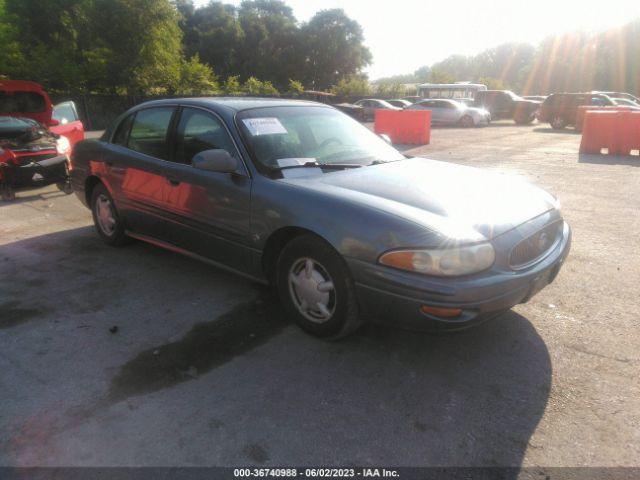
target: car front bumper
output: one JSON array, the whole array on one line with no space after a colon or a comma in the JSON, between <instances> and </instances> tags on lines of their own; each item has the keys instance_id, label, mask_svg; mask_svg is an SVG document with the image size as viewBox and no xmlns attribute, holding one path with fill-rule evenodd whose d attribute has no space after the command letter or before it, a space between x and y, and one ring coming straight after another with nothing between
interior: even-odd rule
<instances>
[{"instance_id":1,"label":"car front bumper","mask_svg":"<svg viewBox=\"0 0 640 480\"><path fill-rule=\"evenodd\" d=\"M571 231L568 224L564 223L562 237L549 254L530 268L520 271L491 271L461 278L434 278L350 259L348 264L356 279L356 288L359 304L365 319L378 323L383 323L412 330L451 330L462 329L485 321L497 316L518 304L526 302L543 288L554 280L569 253L571 241ZM423 313L420 308L425 306L462 309L462 313L455 318L441 318Z\"/></svg>"},{"instance_id":2,"label":"car front bumper","mask_svg":"<svg viewBox=\"0 0 640 480\"><path fill-rule=\"evenodd\" d=\"M9 163L4 163L0 164L0 179L9 186L13 188L34 187L47 185L66 181L68 176L68 171L67 167L68 157L65 155L60 155L40 160L36 160L20 165Z\"/></svg>"}]
</instances>

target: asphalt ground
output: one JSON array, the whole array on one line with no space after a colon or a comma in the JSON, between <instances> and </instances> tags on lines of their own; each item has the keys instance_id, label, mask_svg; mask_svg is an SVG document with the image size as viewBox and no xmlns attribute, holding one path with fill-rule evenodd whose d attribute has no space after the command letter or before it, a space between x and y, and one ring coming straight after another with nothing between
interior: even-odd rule
<instances>
[{"instance_id":1,"label":"asphalt ground","mask_svg":"<svg viewBox=\"0 0 640 480\"><path fill-rule=\"evenodd\" d=\"M23 466L387 465L402 466L636 466L640 463L639 298L640 272L640 159L578 155L579 136L568 130L558 134L544 125L518 126L502 121L482 129L435 128L430 146L401 148L409 154L519 174L556 195L574 232L572 252L555 282L529 301L488 324L453 335L435 336L371 326L340 342L327 342L310 337L285 321L269 290L187 258L139 242L119 249L103 246L93 229L90 214L74 196L66 196L52 187L19 193L17 200L0 205L0 465Z\"/></svg>"}]
</instances>

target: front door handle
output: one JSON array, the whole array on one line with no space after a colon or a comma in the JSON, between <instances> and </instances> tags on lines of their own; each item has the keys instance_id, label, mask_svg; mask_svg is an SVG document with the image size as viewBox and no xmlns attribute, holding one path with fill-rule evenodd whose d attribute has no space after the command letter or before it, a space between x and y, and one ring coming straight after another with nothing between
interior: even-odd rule
<instances>
[{"instance_id":1,"label":"front door handle","mask_svg":"<svg viewBox=\"0 0 640 480\"><path fill-rule=\"evenodd\" d=\"M174 186L178 186L181 182L178 180L172 177L166 177L167 182L171 185Z\"/></svg>"}]
</instances>

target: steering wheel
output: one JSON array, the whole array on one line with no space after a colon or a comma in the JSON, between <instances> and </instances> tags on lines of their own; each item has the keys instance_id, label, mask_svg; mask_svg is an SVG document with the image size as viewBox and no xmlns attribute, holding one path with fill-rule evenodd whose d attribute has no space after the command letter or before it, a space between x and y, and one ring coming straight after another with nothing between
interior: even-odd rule
<instances>
[{"instance_id":1,"label":"steering wheel","mask_svg":"<svg viewBox=\"0 0 640 480\"><path fill-rule=\"evenodd\" d=\"M332 143L335 143L339 145L343 145L343 142L339 139L335 137L330 137L321 142L318 146L319 149L323 148L327 146Z\"/></svg>"}]
</instances>

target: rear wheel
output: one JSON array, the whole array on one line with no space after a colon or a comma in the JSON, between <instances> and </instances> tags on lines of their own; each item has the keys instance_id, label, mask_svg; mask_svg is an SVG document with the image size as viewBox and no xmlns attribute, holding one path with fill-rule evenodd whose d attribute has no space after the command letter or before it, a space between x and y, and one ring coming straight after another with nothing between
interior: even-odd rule
<instances>
[{"instance_id":1,"label":"rear wheel","mask_svg":"<svg viewBox=\"0 0 640 480\"><path fill-rule=\"evenodd\" d=\"M98 233L104 242L110 245L115 246L123 245L129 240L125 233L124 227L121 221L112 198L107 189L101 183L94 187L91 198L91 208L95 226Z\"/></svg>"},{"instance_id":2,"label":"rear wheel","mask_svg":"<svg viewBox=\"0 0 640 480\"><path fill-rule=\"evenodd\" d=\"M532 115L528 116L524 115L521 115L514 118L515 123L519 125L524 125L531 124L534 120L534 116Z\"/></svg>"},{"instance_id":3,"label":"rear wheel","mask_svg":"<svg viewBox=\"0 0 640 480\"><path fill-rule=\"evenodd\" d=\"M566 120L561 116L560 115L553 117L553 118L550 123L553 129L560 130L564 129L565 128L567 124Z\"/></svg>"},{"instance_id":4,"label":"rear wheel","mask_svg":"<svg viewBox=\"0 0 640 480\"><path fill-rule=\"evenodd\" d=\"M277 268L277 285L280 298L287 314L304 330L319 337L343 337L356 330L361 325L353 281L346 265L338 253L323 240L312 235L305 235L296 238L286 245L279 258Z\"/></svg>"},{"instance_id":5,"label":"rear wheel","mask_svg":"<svg viewBox=\"0 0 640 480\"><path fill-rule=\"evenodd\" d=\"M464 115L460 120L460 125L465 128L470 128L475 126L475 123L472 117L468 115Z\"/></svg>"}]
</instances>

